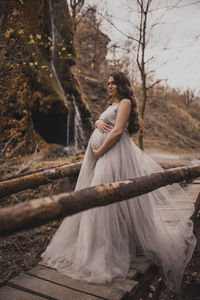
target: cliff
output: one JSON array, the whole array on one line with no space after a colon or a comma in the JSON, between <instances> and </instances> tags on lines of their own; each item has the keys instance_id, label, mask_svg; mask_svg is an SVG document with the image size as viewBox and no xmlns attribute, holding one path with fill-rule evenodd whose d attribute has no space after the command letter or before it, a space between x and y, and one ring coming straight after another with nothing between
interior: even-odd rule
<instances>
[{"instance_id":1,"label":"cliff","mask_svg":"<svg viewBox=\"0 0 200 300\"><path fill-rule=\"evenodd\" d=\"M75 133L80 136L77 122L82 122L83 132L86 137L91 130L90 119L90 113L87 105L83 98L79 84L71 70L71 66L75 64L76 60L76 56L74 44L74 36L72 22L66 0L36 0L32 1L24 0L1 0L0 25L1 32L0 51L1 64L0 67L0 98L1 105L0 116L0 132L1 148L4 157L8 157L12 155L24 155L44 147L49 143L55 143L67 146L75 143Z\"/></svg>"}]
</instances>

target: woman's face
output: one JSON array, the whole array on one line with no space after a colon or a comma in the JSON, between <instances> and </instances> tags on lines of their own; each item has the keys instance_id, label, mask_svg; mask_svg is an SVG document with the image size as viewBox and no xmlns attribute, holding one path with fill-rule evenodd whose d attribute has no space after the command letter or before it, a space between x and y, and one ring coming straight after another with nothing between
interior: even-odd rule
<instances>
[{"instance_id":1,"label":"woman's face","mask_svg":"<svg viewBox=\"0 0 200 300\"><path fill-rule=\"evenodd\" d=\"M108 80L108 90L109 96L114 97L118 96L117 95L117 84L116 84L114 79L111 75Z\"/></svg>"}]
</instances>

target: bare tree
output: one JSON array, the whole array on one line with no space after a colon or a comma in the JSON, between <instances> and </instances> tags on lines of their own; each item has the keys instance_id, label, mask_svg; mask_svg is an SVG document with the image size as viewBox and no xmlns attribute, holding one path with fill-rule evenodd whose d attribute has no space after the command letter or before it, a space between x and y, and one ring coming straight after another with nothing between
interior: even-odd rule
<instances>
[{"instance_id":1,"label":"bare tree","mask_svg":"<svg viewBox=\"0 0 200 300\"><path fill-rule=\"evenodd\" d=\"M141 116L143 120L144 118L145 110L150 90L157 84L162 80L159 79L153 82L152 75L155 70L147 71L147 66L154 58L146 59L146 48L148 43L151 38L151 31L154 27L158 25L160 20L156 20L149 28L148 25L148 18L151 13L150 8L153 0L135 0L135 2L138 6L139 22L138 24L133 23L129 20L131 27L134 28L134 34L128 34L124 32L115 25L112 20L112 16L104 15L104 18L110 25L127 38L124 47L126 50L125 52L123 48L123 53L127 52L127 56L131 56L128 58L124 58L128 61L128 66L123 60L123 69L127 67L127 73L133 78L134 75L131 69L132 62L130 65L130 60L135 63L138 67L140 76L141 84L141 90L142 94L141 99ZM139 145L142 150L143 148L143 130L141 130L139 134ZM113 56L115 56L116 44L113 50ZM126 7L132 11L133 11L133 7ZM102 13L97 12L101 17Z\"/></svg>"},{"instance_id":2,"label":"bare tree","mask_svg":"<svg viewBox=\"0 0 200 300\"><path fill-rule=\"evenodd\" d=\"M148 74L154 72L152 71L151 71L147 73L146 66L149 61L153 59L153 57L149 58L151 59L146 60L145 56L145 52L147 44L147 30L148 18L150 10L150 6L151 6L153 0L146 0L148 1L141 0L137 0L137 2L139 9L139 13L140 19L138 28L139 32L139 36L137 40L137 50L136 59L137 65L139 69L141 81L142 89L142 95L141 116L143 120L144 118L145 110L147 102L148 96L148 91L161 81L160 78L149 85L147 85L147 76ZM139 134L139 145L142 151L144 147L143 142L143 130L142 128ZM153 24L151 27L155 26L157 24Z\"/></svg>"},{"instance_id":3,"label":"bare tree","mask_svg":"<svg viewBox=\"0 0 200 300\"><path fill-rule=\"evenodd\" d=\"M76 31L76 27L79 21L78 16L78 15L80 12L85 2L85 0L70 0L70 7L72 12L72 16L74 23L74 31Z\"/></svg>"},{"instance_id":4,"label":"bare tree","mask_svg":"<svg viewBox=\"0 0 200 300\"><path fill-rule=\"evenodd\" d=\"M155 58L148 56L149 45L153 40L153 34L155 27L163 23L163 19L168 12L174 9L178 9L185 6L190 6L196 3L190 3L186 4L181 0L176 0L173 5L166 5L162 6L161 2L150 0L136 0L134 1L129 1L132 5L128 5L128 1L127 0L127 8L130 12L135 14L136 10L134 6L134 2L137 5L138 9L137 13L138 17L138 23L136 20L135 15L133 21L130 17L127 22L129 23L132 31L131 33L125 32L115 24L113 20L113 16L104 13L96 12L100 15L103 16L106 21L116 30L127 38L125 46L128 57L130 55L132 63L134 61L138 68L141 85L140 97L140 106L141 116L144 120L146 106L149 98L151 97L152 90L156 84L160 83L161 79L153 80L155 71L150 66ZM128 69L126 71L132 78L136 78L135 74L136 74L132 64L128 64L123 62L123 67ZM144 147L143 142L143 129L139 134L139 144L141 149L145 148ZM116 43L115 43L111 53L113 54L113 62L117 62L116 49ZM120 44L119 47L124 52L124 48L123 50ZM127 58L123 55L122 60ZM162 65L168 62L166 61ZM131 48L129 48L131 43Z\"/></svg>"},{"instance_id":5,"label":"bare tree","mask_svg":"<svg viewBox=\"0 0 200 300\"><path fill-rule=\"evenodd\" d=\"M119 65L121 62L123 66L122 70L123 69L127 69L127 73L133 78L133 66L131 70L130 62L127 57L130 56L132 61L134 61L138 67L141 84L140 110L142 119L144 119L146 106L148 101L151 95L151 92L155 85L161 82L161 79L153 80L153 75L155 71L149 68L150 65L154 59L154 57L147 57L148 55L147 47L152 40L152 34L155 27L162 23L163 17L171 10L180 8L186 6L190 5L194 5L194 3L190 3L186 5L183 3L182 5L182 0L176 0L172 6L170 5L163 6L152 0L134 0L138 7L138 22L132 22L129 19L130 28L134 28L133 29L131 34L125 32L115 24L113 20L113 16L106 13L102 13L98 10L96 10L96 14L102 18L120 33L124 35L127 38L125 47L127 54L125 58L124 54L120 63L117 57L116 51L118 48L122 49L122 46L115 43L110 48L113 58L113 64ZM143 130L141 130L139 134L139 144L141 149L145 148L144 147L143 142ZM134 9L134 5L131 4L131 7L126 6L131 12L135 11ZM193 97L192 93L189 93L189 106Z\"/></svg>"},{"instance_id":6,"label":"bare tree","mask_svg":"<svg viewBox=\"0 0 200 300\"><path fill-rule=\"evenodd\" d=\"M195 89L188 88L185 93L185 102L187 107L189 108L192 102L195 98Z\"/></svg>"}]
</instances>

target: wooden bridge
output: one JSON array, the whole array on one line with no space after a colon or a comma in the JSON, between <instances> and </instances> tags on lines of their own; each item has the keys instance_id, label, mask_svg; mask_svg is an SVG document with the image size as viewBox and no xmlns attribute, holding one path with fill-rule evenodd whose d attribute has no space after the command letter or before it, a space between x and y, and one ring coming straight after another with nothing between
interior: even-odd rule
<instances>
[{"instance_id":1,"label":"wooden bridge","mask_svg":"<svg viewBox=\"0 0 200 300\"><path fill-rule=\"evenodd\" d=\"M0 300L34 300L49 299L54 300L59 299L68 300L90 300L105 299L109 300L138 299L133 296L139 296L141 287L141 280L140 285L137 279L138 274L142 274L144 279L148 276L153 275L153 270L151 270L151 263L144 263L140 265L137 265L130 270L126 279L117 280L108 285L100 285L88 283L70 278L70 277L60 274L55 270L39 264L33 269L10 280L6 286L0 289Z\"/></svg>"},{"instance_id":2,"label":"wooden bridge","mask_svg":"<svg viewBox=\"0 0 200 300\"><path fill-rule=\"evenodd\" d=\"M115 300L130 299L139 300L144 295L149 293L149 288L158 270L151 262L147 261L135 264L134 264L129 271L127 278L117 280L112 283L107 285L93 284L73 279L59 273L55 270L46 266L39 264L32 269L8 281L7 285L0 289L0 300L35 300L39 299L64 300L96 300L94 299ZM196 179L190 184L186 186L185 190L191 197L194 202L200 190L200 179ZM184 202L179 204L183 211L191 202L188 199L188 203ZM166 215L166 222L170 221L168 213ZM1 227L1 220L0 218L0 231L2 234ZM173 223L175 220L171 220Z\"/></svg>"}]
</instances>

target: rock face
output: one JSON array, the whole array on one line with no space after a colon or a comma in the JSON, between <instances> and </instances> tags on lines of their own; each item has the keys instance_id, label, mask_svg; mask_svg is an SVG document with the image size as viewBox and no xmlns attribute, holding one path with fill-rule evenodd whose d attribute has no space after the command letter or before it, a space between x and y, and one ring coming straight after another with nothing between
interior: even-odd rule
<instances>
[{"instance_id":1,"label":"rock face","mask_svg":"<svg viewBox=\"0 0 200 300\"><path fill-rule=\"evenodd\" d=\"M0 27L1 31L0 52L1 63L0 68L0 87L1 91L0 100L1 104L0 115L0 133L1 147L3 148L9 140L9 144L6 148L7 155L15 148L16 153L25 154L30 153L35 150L37 144L41 147L48 143L55 143L65 145L75 144L77 148L79 143L83 145L84 139L83 135L87 135L91 130L90 119L90 113L86 103L83 99L79 84L72 72L70 67L75 64L76 58L74 46L72 21L68 10L67 1L63 0L36 0L32 1L26 0L0 0Z\"/></svg>"}]
</instances>

